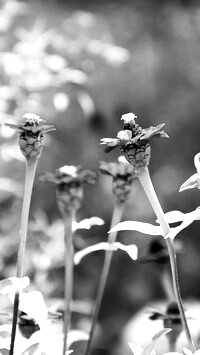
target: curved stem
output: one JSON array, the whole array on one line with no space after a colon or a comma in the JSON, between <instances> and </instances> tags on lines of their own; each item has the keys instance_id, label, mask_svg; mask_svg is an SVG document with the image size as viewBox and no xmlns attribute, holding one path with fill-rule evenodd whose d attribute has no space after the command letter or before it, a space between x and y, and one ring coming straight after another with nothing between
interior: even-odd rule
<instances>
[{"instance_id":1,"label":"curved stem","mask_svg":"<svg viewBox=\"0 0 200 355\"><path fill-rule=\"evenodd\" d=\"M27 234L28 222L30 206L32 191L35 174L36 169L37 165L37 159L32 160L26 160L26 167L25 184L23 200L21 217L20 230L19 235L20 233L20 242L18 250L17 265L16 277L21 278L23 275L23 268L25 253ZM15 295L14 301L13 312L12 328L11 335L11 342L9 355L13 355L14 351L14 347L16 332L18 314L19 302L19 298L20 294L18 290Z\"/></svg>"},{"instance_id":2,"label":"curved stem","mask_svg":"<svg viewBox=\"0 0 200 355\"><path fill-rule=\"evenodd\" d=\"M184 310L180 291L177 266L175 250L174 249L173 242L169 236L166 240L169 256L171 268L173 284L174 291L176 299L180 314L181 319L188 343L190 347L192 352L195 352L196 350L193 340L192 340ZM163 230L164 236L170 233L170 228L165 218L165 216L151 181L148 168L140 168L138 177L143 188L149 200L156 215Z\"/></svg>"},{"instance_id":3,"label":"curved stem","mask_svg":"<svg viewBox=\"0 0 200 355\"><path fill-rule=\"evenodd\" d=\"M112 258L113 252L112 250L106 250L105 255L104 262L102 271L97 292L97 296L95 302L95 304L93 309L92 322L89 337L86 348L85 353L85 355L87 355L90 353L91 345L99 313L106 285L109 272ZM112 228L121 221L121 219L123 212L124 208L124 204L115 202L111 223L111 227L110 229ZM116 241L117 233L118 232L114 232L108 235L108 243L113 243Z\"/></svg>"},{"instance_id":4,"label":"curved stem","mask_svg":"<svg viewBox=\"0 0 200 355\"><path fill-rule=\"evenodd\" d=\"M63 351L63 355L65 355L66 351L67 349L68 351L67 337L71 327L71 305L73 294L74 262L74 253L73 236L73 232L72 225L73 227L73 222L75 219L75 211L71 211L67 216L64 212L62 213L64 221L65 233L65 274L64 293L65 300L64 323L64 330L63 328L64 336Z\"/></svg>"}]
</instances>

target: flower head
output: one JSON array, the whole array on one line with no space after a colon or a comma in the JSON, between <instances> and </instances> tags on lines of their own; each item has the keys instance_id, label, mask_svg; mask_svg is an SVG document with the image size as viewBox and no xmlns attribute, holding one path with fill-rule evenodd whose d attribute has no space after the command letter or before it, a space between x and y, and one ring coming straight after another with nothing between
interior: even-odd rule
<instances>
[{"instance_id":1,"label":"flower head","mask_svg":"<svg viewBox=\"0 0 200 355\"><path fill-rule=\"evenodd\" d=\"M200 189L200 153L197 153L194 158L194 164L196 168L197 172L184 182L181 186L179 190L181 192L185 190L193 188L197 188Z\"/></svg>"},{"instance_id":2,"label":"flower head","mask_svg":"<svg viewBox=\"0 0 200 355\"><path fill-rule=\"evenodd\" d=\"M145 166L149 164L151 150L149 142L151 138L155 136L168 137L168 136L162 129L165 124L161 124L155 127L151 126L148 128L144 129L135 122L135 118L138 117L132 113L128 113L124 115L120 118L124 121L124 126L122 131L119 131L116 138L105 138L101 139L101 144L106 145L106 153L118 147L125 153L126 158L130 164L134 166L135 168L139 168Z\"/></svg>"},{"instance_id":3,"label":"flower head","mask_svg":"<svg viewBox=\"0 0 200 355\"><path fill-rule=\"evenodd\" d=\"M113 180L113 193L118 202L124 203L127 199L128 195L130 194L133 180L136 178L136 174L133 167L128 163L124 156L120 156L117 162L103 162L105 161L100 162L99 167L101 173L112 176Z\"/></svg>"},{"instance_id":4,"label":"flower head","mask_svg":"<svg viewBox=\"0 0 200 355\"><path fill-rule=\"evenodd\" d=\"M19 123L18 125L7 123L5 124L11 128L18 129L19 135L19 142L20 150L27 160L34 158L38 159L40 157L43 146L42 147L43 139L43 134L52 131L56 128L52 125L47 125L45 124L45 120L41 119L40 116L37 115L33 113L25 113L23 117L24 121Z\"/></svg>"},{"instance_id":5,"label":"flower head","mask_svg":"<svg viewBox=\"0 0 200 355\"><path fill-rule=\"evenodd\" d=\"M95 183L96 179L96 173L90 170L84 169L80 166L66 165L57 169L56 169L55 173L48 173L40 178L41 180L53 183L57 185L57 200L60 207L66 211L74 210L78 210L81 205L83 197L83 186L82 188L83 183L87 183L91 184Z\"/></svg>"}]
</instances>

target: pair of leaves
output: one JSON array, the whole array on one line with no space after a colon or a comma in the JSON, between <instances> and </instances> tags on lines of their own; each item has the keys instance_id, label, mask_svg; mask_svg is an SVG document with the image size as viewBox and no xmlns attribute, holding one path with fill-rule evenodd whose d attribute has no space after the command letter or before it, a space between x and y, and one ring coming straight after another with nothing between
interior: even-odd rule
<instances>
[{"instance_id":1,"label":"pair of leaves","mask_svg":"<svg viewBox=\"0 0 200 355\"><path fill-rule=\"evenodd\" d=\"M180 226L170 228L170 233L164 236L163 230L162 230L161 226L153 225L153 224L135 221L125 221L118 224L112 228L109 232L110 233L126 230L138 231L139 232L145 234L157 236L162 236L166 239L169 238L174 239L176 236L178 234L184 229L188 226L194 221L200 219L200 208L198 207L197 209L189 213L183 213L179 211L172 211L165 214L165 218L168 223L174 223L181 222Z\"/></svg>"},{"instance_id":2,"label":"pair of leaves","mask_svg":"<svg viewBox=\"0 0 200 355\"><path fill-rule=\"evenodd\" d=\"M80 263L83 258L87 255L93 252L98 251L104 250L107 251L111 251L111 252L119 250L125 251L130 257L133 260L137 260L138 250L137 246L135 244L129 245L125 245L119 242L110 243L106 242L101 242L103 243L98 243L94 245L88 247L76 253L74 258L74 262L76 265Z\"/></svg>"}]
</instances>

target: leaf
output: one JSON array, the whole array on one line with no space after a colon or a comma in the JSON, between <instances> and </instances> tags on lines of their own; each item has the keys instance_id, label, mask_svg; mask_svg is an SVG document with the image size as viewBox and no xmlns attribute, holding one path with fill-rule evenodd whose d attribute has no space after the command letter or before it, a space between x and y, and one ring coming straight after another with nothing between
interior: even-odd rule
<instances>
[{"instance_id":1,"label":"leaf","mask_svg":"<svg viewBox=\"0 0 200 355\"><path fill-rule=\"evenodd\" d=\"M46 326L46 323L48 315L48 310L41 292L37 291L31 291L33 292L23 293L20 296L20 298L19 309L24 312L31 318L32 318L36 321L40 328L41 329Z\"/></svg>"},{"instance_id":2,"label":"leaf","mask_svg":"<svg viewBox=\"0 0 200 355\"><path fill-rule=\"evenodd\" d=\"M138 253L138 249L136 245L134 244L129 245L125 245L121 243L117 242L113 243L103 242L102 243L98 243L94 245L88 247L76 253L74 258L74 262L76 265L79 264L82 259L82 258L91 253L97 251L105 250L106 251L115 251L119 249L126 252L130 257L133 260L137 260Z\"/></svg>"},{"instance_id":3,"label":"leaf","mask_svg":"<svg viewBox=\"0 0 200 355\"><path fill-rule=\"evenodd\" d=\"M181 212L177 210L173 210L175 211L172 211L165 213L165 217L167 222L170 223L174 223L184 221L185 219L186 214ZM157 223L160 223L158 222L160 221L156 220Z\"/></svg>"},{"instance_id":4,"label":"leaf","mask_svg":"<svg viewBox=\"0 0 200 355\"><path fill-rule=\"evenodd\" d=\"M103 219L102 219L98 217L90 217L92 218L87 218L82 220L79 222L75 222L73 225L73 231L75 231L79 229L85 229L89 230L92 226L98 225L99 226L104 225L104 223Z\"/></svg>"},{"instance_id":5,"label":"leaf","mask_svg":"<svg viewBox=\"0 0 200 355\"><path fill-rule=\"evenodd\" d=\"M108 233L112 233L114 232L126 230L130 230L137 231L141 233L153 235L163 236L163 232L161 227L159 226L152 225L152 224L134 221L126 221L122 222L113 227Z\"/></svg>"},{"instance_id":6,"label":"leaf","mask_svg":"<svg viewBox=\"0 0 200 355\"><path fill-rule=\"evenodd\" d=\"M193 221L198 220L200 219L200 211L199 206L197 209L189 213L187 213L185 214L185 218L183 222L178 226L173 228L171 228L170 233L163 237L166 239L170 237L172 239L174 239L176 236L178 234L184 229L190 225Z\"/></svg>"},{"instance_id":7,"label":"leaf","mask_svg":"<svg viewBox=\"0 0 200 355\"><path fill-rule=\"evenodd\" d=\"M30 279L26 276L25 276L21 278L14 277L10 277L6 279L0 281L0 294L8 295L8 294L17 292L15 291L18 290L22 290L27 287L30 283Z\"/></svg>"},{"instance_id":8,"label":"leaf","mask_svg":"<svg viewBox=\"0 0 200 355\"><path fill-rule=\"evenodd\" d=\"M104 242L100 243L98 243L94 245L88 247L76 253L74 257L74 262L76 265L79 264L82 259L82 258L91 253L96 251L107 250L113 251L118 249L116 247L108 243Z\"/></svg>"},{"instance_id":9,"label":"leaf","mask_svg":"<svg viewBox=\"0 0 200 355\"><path fill-rule=\"evenodd\" d=\"M116 242L112 244L115 248L116 247L121 250L126 252L130 257L133 261L137 260L138 254L138 249L136 245L134 244L129 245L125 245L121 243L117 242Z\"/></svg>"},{"instance_id":10,"label":"leaf","mask_svg":"<svg viewBox=\"0 0 200 355\"><path fill-rule=\"evenodd\" d=\"M197 153L194 158L194 164L196 168L198 175L200 172L200 153Z\"/></svg>"},{"instance_id":11,"label":"leaf","mask_svg":"<svg viewBox=\"0 0 200 355\"><path fill-rule=\"evenodd\" d=\"M170 328L166 328L162 330L155 335L153 336L152 341L154 341L154 342L158 340L161 336L166 334L170 332L172 330Z\"/></svg>"},{"instance_id":12,"label":"leaf","mask_svg":"<svg viewBox=\"0 0 200 355\"><path fill-rule=\"evenodd\" d=\"M128 344L130 348L134 355L141 355L143 351L143 348L136 344L132 343L129 342Z\"/></svg>"},{"instance_id":13,"label":"leaf","mask_svg":"<svg viewBox=\"0 0 200 355\"><path fill-rule=\"evenodd\" d=\"M87 341L89 337L88 335L89 334L85 332L80 330L71 330L70 332L69 330L68 336L68 340L67 338L68 344L69 348L74 342L83 341Z\"/></svg>"},{"instance_id":14,"label":"leaf","mask_svg":"<svg viewBox=\"0 0 200 355\"><path fill-rule=\"evenodd\" d=\"M191 350L184 347L183 350L184 354L187 355L192 355L192 351ZM196 352L195 351L195 353L196 353Z\"/></svg>"},{"instance_id":15,"label":"leaf","mask_svg":"<svg viewBox=\"0 0 200 355\"><path fill-rule=\"evenodd\" d=\"M197 173L196 173L193 175L182 184L179 190L179 192L181 192L185 190L198 187L199 174Z\"/></svg>"},{"instance_id":16,"label":"leaf","mask_svg":"<svg viewBox=\"0 0 200 355\"><path fill-rule=\"evenodd\" d=\"M152 342L143 350L142 355L151 355L154 350L154 348L156 344L160 338L162 336L166 334L172 330L168 328L166 328L164 329L159 332L152 338Z\"/></svg>"},{"instance_id":17,"label":"leaf","mask_svg":"<svg viewBox=\"0 0 200 355\"><path fill-rule=\"evenodd\" d=\"M2 348L4 349L0 349L0 354L3 355L9 355L9 353L10 353L8 349Z\"/></svg>"}]
</instances>

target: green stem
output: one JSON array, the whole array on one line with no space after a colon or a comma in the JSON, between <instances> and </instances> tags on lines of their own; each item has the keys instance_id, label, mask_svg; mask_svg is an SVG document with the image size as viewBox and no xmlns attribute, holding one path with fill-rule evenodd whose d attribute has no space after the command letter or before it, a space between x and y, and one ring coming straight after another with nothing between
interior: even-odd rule
<instances>
[{"instance_id":1,"label":"green stem","mask_svg":"<svg viewBox=\"0 0 200 355\"><path fill-rule=\"evenodd\" d=\"M180 291L178 273L177 267L176 256L172 239L169 236L166 240L170 261L172 276L173 286L176 299L180 314L181 319L188 343L190 347L192 352L195 352L196 350L193 340L192 340L184 310ZM163 230L164 236L170 233L170 228L167 222L163 211L151 181L148 168L147 167L139 169L138 177L143 188L149 200L156 215Z\"/></svg>"},{"instance_id":2,"label":"green stem","mask_svg":"<svg viewBox=\"0 0 200 355\"><path fill-rule=\"evenodd\" d=\"M105 255L104 262L102 271L97 292L97 296L95 302L94 308L93 309L92 322L89 337L86 348L85 353L85 355L88 355L90 352L92 340L98 317L106 285L110 267L113 253L114 252L110 250L106 250ZM123 212L124 208L124 204L116 202L114 206L110 229L112 228L121 221L121 219ZM118 232L114 232L108 235L108 243L112 244L116 241L117 233Z\"/></svg>"},{"instance_id":3,"label":"green stem","mask_svg":"<svg viewBox=\"0 0 200 355\"><path fill-rule=\"evenodd\" d=\"M175 301L175 297L173 289L172 281L169 272L168 267L166 269L166 265L165 267L161 278L161 283L167 299L169 303L170 302ZM168 266L168 263L167 265Z\"/></svg>"},{"instance_id":4,"label":"green stem","mask_svg":"<svg viewBox=\"0 0 200 355\"><path fill-rule=\"evenodd\" d=\"M73 232L72 225L73 227L73 222L75 219L75 211L71 211L66 215L63 211L62 213L64 221L65 233L65 274L64 295L65 299L64 324L64 330L63 328L64 336L63 351L63 355L65 355L67 349L68 350L69 350L67 342L67 337L69 332L71 328L71 304L73 296L74 262L74 253L73 236Z\"/></svg>"},{"instance_id":5,"label":"green stem","mask_svg":"<svg viewBox=\"0 0 200 355\"><path fill-rule=\"evenodd\" d=\"M25 253L27 234L28 222L30 206L32 191L35 174L36 169L37 165L37 159L32 160L26 160L26 167L25 184L23 200L21 217L20 230L19 235L20 233L20 242L18 250L17 265L16 277L21 278L23 275L23 268ZM13 312L12 328L11 335L11 342L9 355L13 355L14 351L14 347L16 332L18 314L19 302L19 298L20 294L18 290L15 295L14 301Z\"/></svg>"}]
</instances>

